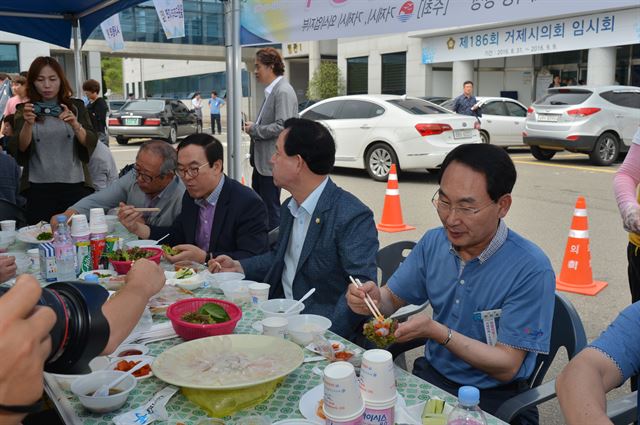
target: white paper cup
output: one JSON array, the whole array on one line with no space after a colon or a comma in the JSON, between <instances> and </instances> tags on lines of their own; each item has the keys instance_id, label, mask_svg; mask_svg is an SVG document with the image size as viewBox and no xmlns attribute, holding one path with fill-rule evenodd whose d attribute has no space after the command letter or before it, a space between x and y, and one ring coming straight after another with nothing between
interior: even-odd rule
<instances>
[{"instance_id":1,"label":"white paper cup","mask_svg":"<svg viewBox=\"0 0 640 425\"><path fill-rule=\"evenodd\" d=\"M94 234L104 233L108 233L108 228L103 208L91 208L90 211L90 232Z\"/></svg>"},{"instance_id":2,"label":"white paper cup","mask_svg":"<svg viewBox=\"0 0 640 425\"><path fill-rule=\"evenodd\" d=\"M71 233L72 237L76 237L89 235L90 233L89 227L86 216L81 214L77 214L72 216L71 225Z\"/></svg>"},{"instance_id":3,"label":"white paper cup","mask_svg":"<svg viewBox=\"0 0 640 425\"><path fill-rule=\"evenodd\" d=\"M351 363L345 362L336 362L327 366L324 370L323 380L324 382L324 401L323 410L328 420L341 423L356 420L363 415L365 406L356 377L354 367Z\"/></svg>"},{"instance_id":4,"label":"white paper cup","mask_svg":"<svg viewBox=\"0 0 640 425\"><path fill-rule=\"evenodd\" d=\"M249 290L252 300L252 304L258 304L261 302L268 300L268 296L270 287L270 285L265 283L254 282L249 284Z\"/></svg>"},{"instance_id":5,"label":"white paper cup","mask_svg":"<svg viewBox=\"0 0 640 425\"><path fill-rule=\"evenodd\" d=\"M264 335L277 337L281 338L285 338L288 324L287 318L279 317L270 317L262 320L262 334Z\"/></svg>"},{"instance_id":6,"label":"white paper cup","mask_svg":"<svg viewBox=\"0 0 640 425\"><path fill-rule=\"evenodd\" d=\"M14 220L4 220L0 221L0 229L3 231L15 231L16 229L16 221Z\"/></svg>"},{"instance_id":7,"label":"white paper cup","mask_svg":"<svg viewBox=\"0 0 640 425\"><path fill-rule=\"evenodd\" d=\"M378 349L366 350L362 357L360 376L360 388L362 392L363 399L367 402L380 403L385 405L392 400L395 400L397 392L393 361L391 353L385 350Z\"/></svg>"}]
</instances>

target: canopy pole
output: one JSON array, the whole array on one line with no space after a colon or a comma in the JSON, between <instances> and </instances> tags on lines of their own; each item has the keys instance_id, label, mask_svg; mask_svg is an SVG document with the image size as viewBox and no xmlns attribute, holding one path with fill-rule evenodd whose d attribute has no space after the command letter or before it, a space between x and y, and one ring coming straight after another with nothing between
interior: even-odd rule
<instances>
[{"instance_id":1,"label":"canopy pole","mask_svg":"<svg viewBox=\"0 0 640 425\"><path fill-rule=\"evenodd\" d=\"M227 94L227 170L230 177L236 180L242 180L242 151L241 147L242 139L241 120L242 100L241 59L240 32L240 0L226 0L225 5L225 38L226 60Z\"/></svg>"},{"instance_id":2,"label":"canopy pole","mask_svg":"<svg viewBox=\"0 0 640 425\"><path fill-rule=\"evenodd\" d=\"M74 51L73 49L74 57L75 76L76 88L76 98L82 98L83 93L82 89L83 77L81 55L81 46L80 35L79 20L75 18L72 22L72 35L74 42Z\"/></svg>"}]
</instances>

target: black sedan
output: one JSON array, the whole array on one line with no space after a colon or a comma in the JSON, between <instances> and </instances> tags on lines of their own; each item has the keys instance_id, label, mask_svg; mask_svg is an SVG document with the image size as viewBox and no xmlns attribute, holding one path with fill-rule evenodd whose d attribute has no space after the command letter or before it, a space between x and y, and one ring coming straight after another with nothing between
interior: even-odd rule
<instances>
[{"instance_id":1,"label":"black sedan","mask_svg":"<svg viewBox=\"0 0 640 425\"><path fill-rule=\"evenodd\" d=\"M161 138L172 144L177 142L177 138L203 131L195 113L187 108L181 101L173 99L154 99L141 99L131 100L124 104L119 110L111 112L108 121L108 130L110 135L115 136L118 144L123 145L127 144L128 140L134 138Z\"/></svg>"}]
</instances>

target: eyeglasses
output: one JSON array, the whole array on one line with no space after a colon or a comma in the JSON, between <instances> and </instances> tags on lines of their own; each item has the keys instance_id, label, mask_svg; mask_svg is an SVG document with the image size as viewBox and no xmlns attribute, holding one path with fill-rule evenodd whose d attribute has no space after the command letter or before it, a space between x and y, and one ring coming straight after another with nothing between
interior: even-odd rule
<instances>
[{"instance_id":1,"label":"eyeglasses","mask_svg":"<svg viewBox=\"0 0 640 425\"><path fill-rule=\"evenodd\" d=\"M164 174L160 174L156 176L152 176L148 174L140 172L139 168L136 165L133 169L134 175L135 173L136 179L140 178L143 182L148 183L152 182L155 178L162 177L163 175Z\"/></svg>"},{"instance_id":2,"label":"eyeglasses","mask_svg":"<svg viewBox=\"0 0 640 425\"><path fill-rule=\"evenodd\" d=\"M448 215L455 211L459 213L462 216L466 217L470 217L477 214L482 210L495 203L494 200L483 206L475 208L471 207L454 207L451 203L444 201L440 199L438 191L437 191L433 196L431 201L434 206L439 214L444 215Z\"/></svg>"},{"instance_id":3,"label":"eyeglasses","mask_svg":"<svg viewBox=\"0 0 640 425\"><path fill-rule=\"evenodd\" d=\"M199 174L200 169L205 166L209 165L207 161L201 165L197 167L191 167L186 169L180 168L177 169L177 173L184 179L188 176L191 178L196 178Z\"/></svg>"}]
</instances>

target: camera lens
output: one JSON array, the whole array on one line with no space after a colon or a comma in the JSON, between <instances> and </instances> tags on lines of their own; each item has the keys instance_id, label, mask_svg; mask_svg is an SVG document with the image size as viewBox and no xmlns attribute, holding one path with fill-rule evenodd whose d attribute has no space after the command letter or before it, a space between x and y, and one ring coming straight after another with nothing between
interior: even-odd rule
<instances>
[{"instance_id":1,"label":"camera lens","mask_svg":"<svg viewBox=\"0 0 640 425\"><path fill-rule=\"evenodd\" d=\"M102 352L108 341L110 332L108 323L102 312L102 306L108 297L108 292L99 285L79 282L57 282L44 287L38 304L52 308L56 315L56 322L50 333L52 341L52 350L45 364L45 371L55 373L78 374L91 372L88 363ZM0 287L0 296L9 290L9 288Z\"/></svg>"}]
</instances>

